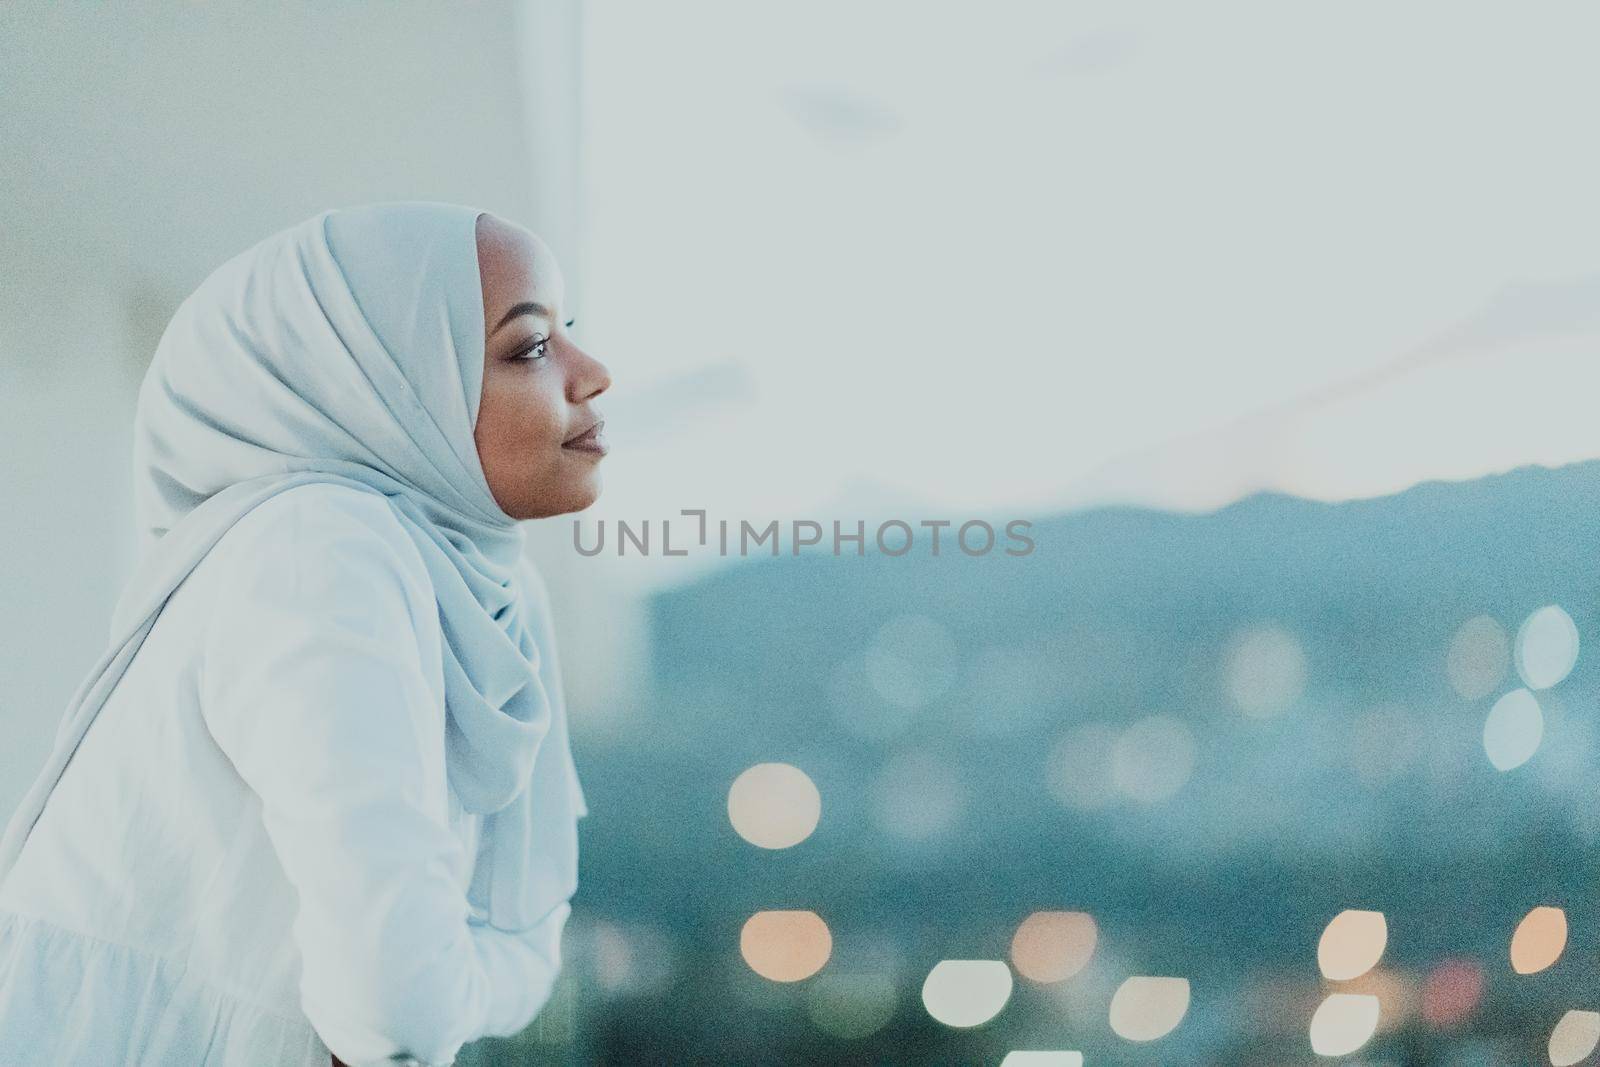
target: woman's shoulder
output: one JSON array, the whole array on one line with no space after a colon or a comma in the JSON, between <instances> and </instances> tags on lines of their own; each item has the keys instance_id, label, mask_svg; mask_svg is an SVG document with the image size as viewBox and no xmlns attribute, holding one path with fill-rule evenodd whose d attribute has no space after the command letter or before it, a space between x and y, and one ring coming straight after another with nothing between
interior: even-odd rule
<instances>
[{"instance_id":1,"label":"woman's shoulder","mask_svg":"<svg viewBox=\"0 0 1600 1067\"><path fill-rule=\"evenodd\" d=\"M432 583L421 554L394 507L382 494L336 483L312 482L277 492L243 514L213 549L225 571L249 570L258 582L291 578L304 585L307 578L321 579L318 584L346 591L375 583L401 583L411 601L433 602Z\"/></svg>"}]
</instances>

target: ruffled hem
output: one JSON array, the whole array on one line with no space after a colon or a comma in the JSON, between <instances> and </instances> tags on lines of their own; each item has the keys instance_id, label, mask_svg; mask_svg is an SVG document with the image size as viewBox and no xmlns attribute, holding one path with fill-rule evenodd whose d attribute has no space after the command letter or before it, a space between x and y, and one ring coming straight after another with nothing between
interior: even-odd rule
<instances>
[{"instance_id":1,"label":"ruffled hem","mask_svg":"<svg viewBox=\"0 0 1600 1067\"><path fill-rule=\"evenodd\" d=\"M85 935L33 916L0 909L0 1061L7 1065L120 1064L159 1067L181 1064L204 1067L329 1067L330 1054L306 1019L293 1019L250 1003L191 974L178 962Z\"/></svg>"}]
</instances>

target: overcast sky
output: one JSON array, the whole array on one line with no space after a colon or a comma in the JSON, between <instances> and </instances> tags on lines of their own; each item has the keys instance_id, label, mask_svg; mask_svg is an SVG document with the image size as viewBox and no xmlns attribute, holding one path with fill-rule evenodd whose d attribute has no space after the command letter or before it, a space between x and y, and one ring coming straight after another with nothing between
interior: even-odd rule
<instances>
[{"instance_id":1,"label":"overcast sky","mask_svg":"<svg viewBox=\"0 0 1600 1067\"><path fill-rule=\"evenodd\" d=\"M685 506L776 518L837 514L902 500L947 513L1041 510L1116 496L1207 507L1265 483L1330 498L1390 491L1413 481L1600 454L1594 353L1600 343L1600 159L1592 132L1600 69L1593 59L1600 21L1589 4L868 4L829 2L798 7L718 3L589 6L585 48L586 232L580 335L615 371L607 494L591 517L671 514Z\"/></svg>"}]
</instances>

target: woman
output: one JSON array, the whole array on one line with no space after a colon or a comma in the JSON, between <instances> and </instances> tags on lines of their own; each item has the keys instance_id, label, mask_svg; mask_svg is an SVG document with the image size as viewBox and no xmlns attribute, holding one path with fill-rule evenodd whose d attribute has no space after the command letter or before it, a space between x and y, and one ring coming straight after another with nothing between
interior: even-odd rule
<instances>
[{"instance_id":1,"label":"woman","mask_svg":"<svg viewBox=\"0 0 1600 1067\"><path fill-rule=\"evenodd\" d=\"M450 1062L465 1041L521 1030L549 999L577 874L576 822L587 810L571 756L544 586L522 557L522 521L581 509L596 500L604 445L592 400L610 386L607 371L565 332L563 278L547 248L529 232L466 206L405 201L323 213L263 241L223 265L182 304L163 336L138 398L134 458L142 556L115 609L110 647L70 702L49 761L0 840L0 1064L305 1065Z\"/></svg>"}]
</instances>

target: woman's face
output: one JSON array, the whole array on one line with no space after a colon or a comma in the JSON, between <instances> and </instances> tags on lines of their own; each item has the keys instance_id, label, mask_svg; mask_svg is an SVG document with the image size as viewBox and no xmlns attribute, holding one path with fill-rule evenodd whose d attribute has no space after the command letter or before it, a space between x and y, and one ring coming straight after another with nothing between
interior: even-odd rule
<instances>
[{"instance_id":1,"label":"woman's face","mask_svg":"<svg viewBox=\"0 0 1600 1067\"><path fill-rule=\"evenodd\" d=\"M601 485L599 467L606 445L599 431L600 417L591 402L611 385L607 368L576 345L566 331L571 321L563 321L564 279L548 247L531 232L486 213L477 220L477 242L485 312L485 369L475 439L485 476L498 505L515 520L532 519L582 510L597 500Z\"/></svg>"}]
</instances>

